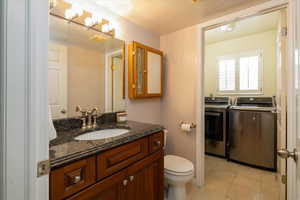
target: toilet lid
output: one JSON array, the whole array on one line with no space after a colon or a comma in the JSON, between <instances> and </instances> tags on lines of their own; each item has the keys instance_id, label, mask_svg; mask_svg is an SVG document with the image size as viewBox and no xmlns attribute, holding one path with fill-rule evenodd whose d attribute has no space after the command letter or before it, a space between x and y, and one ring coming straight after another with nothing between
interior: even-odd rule
<instances>
[{"instance_id":1,"label":"toilet lid","mask_svg":"<svg viewBox=\"0 0 300 200\"><path fill-rule=\"evenodd\" d=\"M164 158L164 168L169 171L172 171L176 173L184 173L193 171L194 167L192 162L184 158L178 156L172 155L166 155Z\"/></svg>"}]
</instances>

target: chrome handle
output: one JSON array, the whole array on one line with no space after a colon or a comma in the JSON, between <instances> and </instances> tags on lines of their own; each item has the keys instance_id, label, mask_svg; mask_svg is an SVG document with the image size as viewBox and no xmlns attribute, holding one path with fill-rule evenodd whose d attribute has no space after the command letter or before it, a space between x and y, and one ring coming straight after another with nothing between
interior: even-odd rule
<instances>
[{"instance_id":1,"label":"chrome handle","mask_svg":"<svg viewBox=\"0 0 300 200\"><path fill-rule=\"evenodd\" d=\"M65 111L67 110L63 108L60 112L63 114L66 114L67 111Z\"/></svg>"},{"instance_id":2,"label":"chrome handle","mask_svg":"<svg viewBox=\"0 0 300 200\"><path fill-rule=\"evenodd\" d=\"M73 183L76 184L81 181L81 176L75 176L73 180Z\"/></svg>"},{"instance_id":3,"label":"chrome handle","mask_svg":"<svg viewBox=\"0 0 300 200\"><path fill-rule=\"evenodd\" d=\"M128 183L128 180L124 179L126 180L123 180L123 184L125 187Z\"/></svg>"},{"instance_id":4,"label":"chrome handle","mask_svg":"<svg viewBox=\"0 0 300 200\"><path fill-rule=\"evenodd\" d=\"M296 149L295 149L291 152L286 149L281 149L277 151L278 156L279 156L284 159L292 158L296 163L298 159L298 153Z\"/></svg>"},{"instance_id":5,"label":"chrome handle","mask_svg":"<svg viewBox=\"0 0 300 200\"><path fill-rule=\"evenodd\" d=\"M134 180L134 176L130 176L129 178L131 182L132 181Z\"/></svg>"}]
</instances>

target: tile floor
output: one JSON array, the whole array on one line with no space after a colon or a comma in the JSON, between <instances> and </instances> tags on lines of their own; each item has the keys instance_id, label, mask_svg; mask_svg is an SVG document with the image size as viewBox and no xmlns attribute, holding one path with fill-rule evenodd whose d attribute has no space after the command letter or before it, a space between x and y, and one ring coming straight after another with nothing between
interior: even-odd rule
<instances>
[{"instance_id":1,"label":"tile floor","mask_svg":"<svg viewBox=\"0 0 300 200\"><path fill-rule=\"evenodd\" d=\"M188 200L279 200L279 183L277 179L276 173L274 173L249 167L226 161L225 159L215 158L217 157L206 156L205 171L206 184L201 189L191 183L187 185L187 190Z\"/></svg>"}]
</instances>

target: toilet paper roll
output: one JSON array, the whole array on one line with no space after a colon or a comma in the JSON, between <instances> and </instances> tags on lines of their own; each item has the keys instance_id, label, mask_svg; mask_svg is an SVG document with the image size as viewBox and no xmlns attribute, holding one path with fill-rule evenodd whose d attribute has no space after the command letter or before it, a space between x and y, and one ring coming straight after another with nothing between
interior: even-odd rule
<instances>
[{"instance_id":1,"label":"toilet paper roll","mask_svg":"<svg viewBox=\"0 0 300 200\"><path fill-rule=\"evenodd\" d=\"M186 132L190 132L191 130L191 124L187 123L182 123L181 125L181 129Z\"/></svg>"}]
</instances>

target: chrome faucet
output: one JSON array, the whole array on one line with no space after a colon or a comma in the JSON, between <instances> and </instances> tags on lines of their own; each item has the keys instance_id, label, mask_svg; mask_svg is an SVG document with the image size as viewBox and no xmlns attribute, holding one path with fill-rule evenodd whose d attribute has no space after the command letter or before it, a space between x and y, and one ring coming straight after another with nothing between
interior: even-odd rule
<instances>
[{"instance_id":1,"label":"chrome faucet","mask_svg":"<svg viewBox=\"0 0 300 200\"><path fill-rule=\"evenodd\" d=\"M88 129L93 128L95 128L97 125L97 121L96 123L97 118L97 114L98 110L96 107L91 110L88 110L87 112L88 120L87 127ZM92 118L93 120L95 122L92 122ZM95 116L94 114L95 112Z\"/></svg>"},{"instance_id":2,"label":"chrome faucet","mask_svg":"<svg viewBox=\"0 0 300 200\"><path fill-rule=\"evenodd\" d=\"M87 129L96 128L97 126L98 109L96 107L90 110L83 110L79 105L77 106L76 107L76 112L80 112L81 114L82 125L82 129Z\"/></svg>"}]
</instances>

